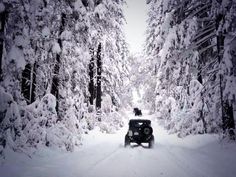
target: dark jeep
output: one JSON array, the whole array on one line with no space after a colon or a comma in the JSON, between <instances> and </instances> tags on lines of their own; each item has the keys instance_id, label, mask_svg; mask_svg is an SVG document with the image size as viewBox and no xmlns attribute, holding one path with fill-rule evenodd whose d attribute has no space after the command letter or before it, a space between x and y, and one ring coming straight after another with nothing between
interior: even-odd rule
<instances>
[{"instance_id":1,"label":"dark jeep","mask_svg":"<svg viewBox=\"0 0 236 177\"><path fill-rule=\"evenodd\" d=\"M142 113L140 109L138 108L134 108L133 111L136 117L137 116L142 116Z\"/></svg>"},{"instance_id":2,"label":"dark jeep","mask_svg":"<svg viewBox=\"0 0 236 177\"><path fill-rule=\"evenodd\" d=\"M142 143L148 143L149 146L147 147L152 148L154 144L154 141L153 130L151 126L151 122L150 120L140 119L131 119L129 122L129 128L127 133L125 136L125 147L129 145L131 144L129 143L136 143L139 145Z\"/></svg>"}]
</instances>

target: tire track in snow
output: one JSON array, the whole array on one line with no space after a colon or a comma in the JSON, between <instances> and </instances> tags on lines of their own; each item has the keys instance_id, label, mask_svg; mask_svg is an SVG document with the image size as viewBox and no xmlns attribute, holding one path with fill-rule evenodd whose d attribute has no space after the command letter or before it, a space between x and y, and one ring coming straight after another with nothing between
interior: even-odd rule
<instances>
[{"instance_id":1,"label":"tire track in snow","mask_svg":"<svg viewBox=\"0 0 236 177\"><path fill-rule=\"evenodd\" d=\"M162 155L165 155L166 158L165 159L169 161L178 168L183 170L179 170L186 174L186 176L197 177L206 177L208 176L204 174L195 168L198 168L196 167L191 166L191 165L186 158L179 158L176 154L176 153L171 150L169 142L166 139L160 143L161 147L164 151ZM154 121L153 127L159 127L157 123ZM154 137L158 137L157 131L154 135L156 136ZM156 147L158 144L157 142L155 145Z\"/></svg>"},{"instance_id":2,"label":"tire track in snow","mask_svg":"<svg viewBox=\"0 0 236 177\"><path fill-rule=\"evenodd\" d=\"M95 162L89 167L85 170L85 174L81 176L86 177L93 172L93 171L97 166L110 158L117 153L120 149L120 147L117 147L117 148L108 154L105 155L101 158Z\"/></svg>"},{"instance_id":3,"label":"tire track in snow","mask_svg":"<svg viewBox=\"0 0 236 177\"><path fill-rule=\"evenodd\" d=\"M177 177L207 177L204 174L188 163L188 159L178 157L177 152L172 151L168 142L169 141L165 141L159 142L162 144L155 143L155 147L151 150L134 146L130 148L121 148L120 142L114 139L110 139L111 141L100 142L95 146L90 149L102 147L101 144L109 144L113 146L104 147L110 150L104 154L97 159L86 168L83 172L82 177L113 177L117 176L130 177L155 177L159 176L168 177L173 177L174 175ZM157 141L158 142L158 135L159 137L158 131L154 133ZM159 127L154 121L152 126L158 129ZM158 166L152 165L157 163L160 162ZM151 118L148 116L144 116L144 118ZM118 133L121 135L122 130ZM115 143L118 147L114 147ZM96 150L97 154L100 152ZM92 153L91 155L96 155Z\"/></svg>"},{"instance_id":4,"label":"tire track in snow","mask_svg":"<svg viewBox=\"0 0 236 177\"><path fill-rule=\"evenodd\" d=\"M166 153L176 164L177 165L189 176L194 177L206 177L209 175L205 175L199 171L196 170L197 167L195 167L195 168L190 165L190 163L187 163L185 159L183 157L182 159L178 157L177 156L174 152L169 149L171 148L167 146L168 144L166 141L166 145L164 149L166 152Z\"/></svg>"}]
</instances>

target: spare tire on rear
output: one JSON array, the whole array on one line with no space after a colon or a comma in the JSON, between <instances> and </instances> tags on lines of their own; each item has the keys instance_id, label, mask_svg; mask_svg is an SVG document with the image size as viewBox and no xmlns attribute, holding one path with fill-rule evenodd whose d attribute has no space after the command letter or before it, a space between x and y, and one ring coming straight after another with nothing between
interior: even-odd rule
<instances>
[{"instance_id":1,"label":"spare tire on rear","mask_svg":"<svg viewBox=\"0 0 236 177\"><path fill-rule=\"evenodd\" d=\"M153 131L152 127L145 126L145 128L144 126L142 130L144 135L150 135L154 132Z\"/></svg>"}]
</instances>

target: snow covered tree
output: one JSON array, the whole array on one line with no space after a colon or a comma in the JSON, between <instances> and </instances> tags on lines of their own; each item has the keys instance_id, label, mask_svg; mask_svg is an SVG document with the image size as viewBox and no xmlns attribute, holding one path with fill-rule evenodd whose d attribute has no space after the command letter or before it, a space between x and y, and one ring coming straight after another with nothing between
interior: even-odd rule
<instances>
[{"instance_id":1,"label":"snow covered tree","mask_svg":"<svg viewBox=\"0 0 236 177\"><path fill-rule=\"evenodd\" d=\"M9 14L6 22L4 47L3 62L3 75L1 85L4 89L1 89L1 94L6 95L14 95L11 99L14 105L14 110L13 114L6 114L4 112L13 110L5 106L1 112L1 129L7 130L1 133L1 140L10 147L16 149L27 149L27 147L36 147L40 144L48 146L56 146L69 150L73 150L74 146L78 145L80 140L79 136L83 129L79 122L84 113L84 100L81 95L75 96L69 91L64 97L73 97L76 104L72 104L64 109L60 108L57 115L55 111L56 103L63 102L57 98L59 90L60 96L66 88L61 89L59 80L54 80L62 77L67 70L64 70L67 63L62 63L65 61L63 57L71 58L69 54L60 57L62 46L59 45L61 37L65 42L68 36L65 32L64 28L61 28L62 18L63 20L61 11L69 10L64 14L71 14L69 4L51 0L53 1L42 2L28 1L12 2L10 7L8 8ZM57 100L50 94L51 90L56 91ZM32 104L26 106L25 102L32 103L34 99L38 99ZM59 115L66 115L64 120L60 119ZM63 70L58 68L58 59ZM16 130L19 136L15 136L14 130ZM5 132L12 131L11 136ZM1 98L1 105L5 104ZM14 126L23 127L15 129ZM74 64L71 62L68 68ZM21 105L18 109L17 103ZM11 124L6 124L10 120ZM55 136L61 137L59 140ZM56 86L54 90L52 85ZM80 85L84 85L82 81ZM75 105L76 109L72 109ZM63 138L64 134L67 138ZM6 89L8 93L5 93Z\"/></svg>"},{"instance_id":2,"label":"snow covered tree","mask_svg":"<svg viewBox=\"0 0 236 177\"><path fill-rule=\"evenodd\" d=\"M220 0L219 4L220 8L216 14L217 36L217 48L219 67L219 71L218 75L220 82L220 92L222 116L222 127L225 134L229 135L231 139L235 140L235 117L233 107L235 107L235 97L236 93L234 87L236 83L235 72L234 74L235 67L234 63L235 41L235 34L234 34L236 30L235 25L235 19L236 15L235 11L236 7L236 1L227 1L221 2ZM233 35L233 40L231 39Z\"/></svg>"},{"instance_id":3,"label":"snow covered tree","mask_svg":"<svg viewBox=\"0 0 236 177\"><path fill-rule=\"evenodd\" d=\"M122 83L127 74L125 67L126 53L126 44L122 29L123 21L122 1L108 1L86 0L64 1L50 0L46 1L10 0L4 0L0 5L0 27L1 69L0 93L4 98L0 103L3 107L0 111L0 125L1 129L0 134L0 151L2 151L2 146L8 145L12 148L24 151L28 148L34 148L40 145L59 147L71 151L81 142L80 134L92 128L97 122L93 119L94 114L89 112L89 98L93 92L93 99L95 98L95 94L88 86L92 79L99 78L101 86L99 97L101 102L97 106L101 108L104 123L100 122L101 129L108 132L112 132L122 124L120 117L114 107L119 106L118 102L122 93ZM104 61L95 65L93 69L99 69L101 79L94 72L92 77L88 67L91 62L91 54L96 59L97 55ZM94 54L89 53L90 49L94 49ZM7 18L3 15L7 9ZM94 82L94 91L97 86ZM91 99L90 104L94 101ZM113 68L105 67L112 66ZM111 117L114 119L107 119Z\"/></svg>"},{"instance_id":4,"label":"snow covered tree","mask_svg":"<svg viewBox=\"0 0 236 177\"><path fill-rule=\"evenodd\" d=\"M197 34L194 39L194 43L198 52L199 56L198 65L198 80L204 85L204 89L201 91L202 95L202 99L204 104L208 104L208 108L216 105L220 105L221 112L220 117L215 117L214 121L223 128L224 132L230 132L230 136L234 138L234 134L232 129L234 129L234 117L228 102L228 98L223 96L223 90L225 90L225 86L224 84L228 78L223 76L221 72L225 67L221 64L223 60L230 58L230 56L223 56L224 50L228 47L224 44L225 38L232 29L228 30L233 23L231 19L233 15L227 15L227 23L225 21L226 11L230 10L230 8L234 6L232 2L226 0L224 3L220 2L209 1L207 2L197 3L198 6L194 9L198 9L195 14L198 19L199 30ZM204 119L209 120L210 117L213 117L214 112L218 110L214 108L210 108L210 110L206 111L202 110L202 114L206 114ZM222 123L219 122L221 116ZM233 89L232 90L228 91L232 93ZM226 23L228 27L225 27ZM233 79L231 75L231 79Z\"/></svg>"},{"instance_id":5,"label":"snow covered tree","mask_svg":"<svg viewBox=\"0 0 236 177\"><path fill-rule=\"evenodd\" d=\"M61 58L60 53L57 53L56 56L56 63L55 63L53 75L54 75L52 81L51 93L55 96L58 101L59 97L59 76L60 78L59 74L61 62ZM60 48L61 50L62 48L62 43L61 34L63 33L65 26L66 16L63 12L61 15L61 22L59 30L59 38L57 40L58 44ZM58 103L56 108L58 112L59 107L58 109Z\"/></svg>"},{"instance_id":6,"label":"snow covered tree","mask_svg":"<svg viewBox=\"0 0 236 177\"><path fill-rule=\"evenodd\" d=\"M123 79L127 76L127 69L125 65L127 53L126 43L122 26L124 22L124 19L122 7L125 1L111 1L105 0L103 1L96 1L94 6L94 10L92 14L94 17L92 23L91 30L91 34L93 34L93 43L97 45L101 42L102 46L102 51L101 53L103 61L102 83L102 88L104 95L106 94L110 95L115 106L120 106L122 101L118 99L121 95L121 88L123 83Z\"/></svg>"},{"instance_id":7,"label":"snow covered tree","mask_svg":"<svg viewBox=\"0 0 236 177\"><path fill-rule=\"evenodd\" d=\"M173 132L179 132L180 136L184 136L191 133L219 132L222 125L221 119L225 113L224 109L228 110L229 106L224 107L221 103L221 98L227 102L227 98L222 95L226 87L227 78L220 74L224 68L221 61L225 59L227 60L231 57L223 55L228 47L224 44L224 36L231 34L235 29L228 26L234 26L232 10L234 7L234 1L197 1L193 0L165 1L158 0L150 2L150 6L146 47L146 52L150 59L149 66L157 66L155 97L155 109L159 117L165 119L166 127ZM226 89L229 95L234 95L233 89ZM230 117L231 122L234 122L232 111L229 111ZM235 82L231 74L229 81L234 84ZM234 129L233 123L229 126L232 127L227 129ZM218 110L223 110L222 115ZM235 101L230 101L233 105ZM229 19L224 20L225 16Z\"/></svg>"}]
</instances>

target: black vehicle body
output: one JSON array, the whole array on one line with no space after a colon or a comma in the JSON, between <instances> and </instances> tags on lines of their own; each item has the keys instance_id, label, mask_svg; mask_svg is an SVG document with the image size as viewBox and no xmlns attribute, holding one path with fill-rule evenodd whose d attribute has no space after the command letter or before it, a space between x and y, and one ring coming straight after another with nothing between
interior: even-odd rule
<instances>
[{"instance_id":1,"label":"black vehicle body","mask_svg":"<svg viewBox=\"0 0 236 177\"><path fill-rule=\"evenodd\" d=\"M138 108L134 108L133 111L136 117L137 116L142 116L142 111Z\"/></svg>"},{"instance_id":2,"label":"black vehicle body","mask_svg":"<svg viewBox=\"0 0 236 177\"><path fill-rule=\"evenodd\" d=\"M153 130L151 126L151 122L150 120L140 119L131 119L129 122L129 128L127 133L125 136L125 147L129 145L131 144L129 143L136 143L140 145L142 143L147 143L149 144L149 148L152 148L154 143L154 141Z\"/></svg>"}]
</instances>

